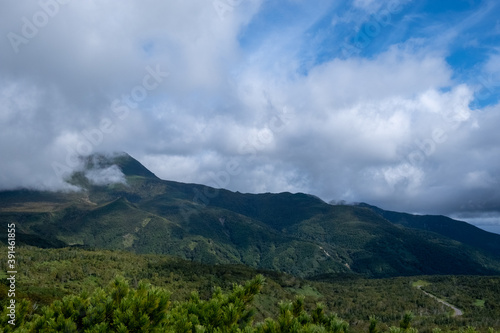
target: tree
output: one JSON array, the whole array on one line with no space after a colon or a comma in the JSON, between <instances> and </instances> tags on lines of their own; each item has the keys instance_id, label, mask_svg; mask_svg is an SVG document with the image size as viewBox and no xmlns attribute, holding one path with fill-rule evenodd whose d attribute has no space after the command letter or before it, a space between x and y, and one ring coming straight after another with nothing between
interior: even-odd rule
<instances>
[{"instance_id":1,"label":"tree","mask_svg":"<svg viewBox=\"0 0 500 333\"><path fill-rule=\"evenodd\" d=\"M369 318L370 322L369 329L369 333L378 333L377 325L378 321L376 317L374 316L370 316Z\"/></svg>"},{"instance_id":2,"label":"tree","mask_svg":"<svg viewBox=\"0 0 500 333\"><path fill-rule=\"evenodd\" d=\"M410 311L406 311L403 317L403 318L400 323L400 328L406 331L406 330L410 329L411 323L414 317L413 313Z\"/></svg>"},{"instance_id":3,"label":"tree","mask_svg":"<svg viewBox=\"0 0 500 333\"><path fill-rule=\"evenodd\" d=\"M136 290L130 289L127 281L122 277L116 277L105 290L99 288L91 295L83 293L78 296L66 296L60 301L56 301L49 306L43 308L40 314L36 314L29 321L26 314L19 313L16 332L143 332L160 332L166 318L170 294L162 289L153 287L148 284L141 282ZM13 328L6 328L3 332L10 332Z\"/></svg>"}]
</instances>

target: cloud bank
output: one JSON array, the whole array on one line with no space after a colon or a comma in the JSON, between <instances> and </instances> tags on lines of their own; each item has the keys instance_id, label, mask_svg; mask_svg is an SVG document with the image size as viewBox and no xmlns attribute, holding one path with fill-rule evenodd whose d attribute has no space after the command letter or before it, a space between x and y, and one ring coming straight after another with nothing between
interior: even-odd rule
<instances>
[{"instance_id":1,"label":"cloud bank","mask_svg":"<svg viewBox=\"0 0 500 333\"><path fill-rule=\"evenodd\" d=\"M435 8L429 2L393 1L385 3L363 0L323 3L317 6L301 1L266 2L254 0L234 1L84 1L42 0L4 3L0 12L0 155L0 189L33 188L52 190L71 188L63 179L69 173L82 167L77 156L100 152L127 151L162 179L206 184L244 192L307 192L329 200L364 201L389 209L421 213L448 214L491 229L500 224L500 135L496 126L500 121L500 106L496 97L500 88L500 59L496 42L500 37L497 20L498 7L493 1L469 7ZM95 184L125 181L115 166L86 173Z\"/></svg>"}]
</instances>

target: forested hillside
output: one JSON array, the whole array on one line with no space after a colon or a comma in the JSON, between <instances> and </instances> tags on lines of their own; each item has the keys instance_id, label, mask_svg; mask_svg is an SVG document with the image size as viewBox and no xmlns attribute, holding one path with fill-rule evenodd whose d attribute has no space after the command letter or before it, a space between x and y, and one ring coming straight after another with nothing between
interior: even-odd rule
<instances>
[{"instance_id":1,"label":"forested hillside","mask_svg":"<svg viewBox=\"0 0 500 333\"><path fill-rule=\"evenodd\" d=\"M68 181L82 190L62 193L29 191L25 190L0 192L0 216L2 224L16 223L19 241L24 244L45 247L79 246L89 248L125 250L136 253L168 254L208 264L243 264L254 268L280 271L303 277L334 273L352 273L370 277L387 277L429 274L475 274L485 275L500 274L500 258L497 250L500 243L500 235L485 232L462 222L443 218L431 219L424 216L400 215L364 206L330 205L316 197L302 193L246 194L199 185L161 180L130 156L124 154L111 157L96 155L87 158L86 170L76 172ZM88 170L105 170L110 167L119 169L124 175L124 182L95 185L86 175Z\"/></svg>"}]
</instances>

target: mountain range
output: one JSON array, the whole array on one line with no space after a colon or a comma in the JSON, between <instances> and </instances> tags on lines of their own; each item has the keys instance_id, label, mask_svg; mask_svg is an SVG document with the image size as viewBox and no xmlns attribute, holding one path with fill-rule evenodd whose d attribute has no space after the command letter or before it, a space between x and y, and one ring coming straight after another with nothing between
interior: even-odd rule
<instances>
[{"instance_id":1,"label":"mountain range","mask_svg":"<svg viewBox=\"0 0 500 333\"><path fill-rule=\"evenodd\" d=\"M52 192L21 189L0 192L0 218L5 231L8 223L16 223L18 243L40 247L78 247L132 251L139 254L148 253L167 254L208 264L241 264L260 269L274 270L312 279L324 279L341 274L350 274L371 277L383 277L440 274L500 275L500 235L490 233L466 223L443 216L414 215L389 211L364 203L353 205L330 204L312 195L301 193L281 193L247 194L201 185L162 180L129 155L124 153L107 156L97 154L84 158L84 168L74 173L67 181L80 191Z\"/></svg>"}]
</instances>

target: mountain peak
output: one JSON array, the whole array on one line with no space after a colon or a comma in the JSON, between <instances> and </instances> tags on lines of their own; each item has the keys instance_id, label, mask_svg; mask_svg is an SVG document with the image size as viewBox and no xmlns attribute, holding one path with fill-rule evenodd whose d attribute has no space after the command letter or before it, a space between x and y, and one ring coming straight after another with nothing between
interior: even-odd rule
<instances>
[{"instance_id":1,"label":"mountain peak","mask_svg":"<svg viewBox=\"0 0 500 333\"><path fill-rule=\"evenodd\" d=\"M138 161L128 154L124 152L120 152L118 153L106 154L96 153L88 156L84 158L85 169L102 169L116 165L122 172L126 176L138 176L148 178L160 179L157 176L145 167Z\"/></svg>"}]
</instances>

